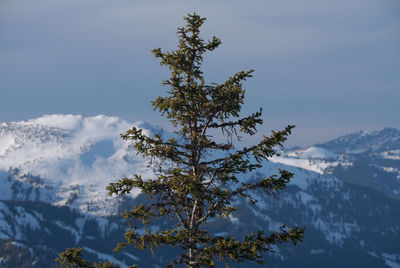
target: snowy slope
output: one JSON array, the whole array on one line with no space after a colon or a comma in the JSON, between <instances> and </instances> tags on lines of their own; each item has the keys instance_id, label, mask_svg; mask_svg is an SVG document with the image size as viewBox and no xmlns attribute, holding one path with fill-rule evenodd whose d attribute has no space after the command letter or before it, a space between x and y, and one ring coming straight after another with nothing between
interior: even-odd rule
<instances>
[{"instance_id":1,"label":"snowy slope","mask_svg":"<svg viewBox=\"0 0 400 268\"><path fill-rule=\"evenodd\" d=\"M335 153L320 147L312 146L306 148L287 152L279 156L272 157L271 160L273 162L297 167L319 173L320 174L324 174L330 168L334 166L341 165L347 165L352 164L345 161L341 161L338 154Z\"/></svg>"},{"instance_id":2,"label":"snowy slope","mask_svg":"<svg viewBox=\"0 0 400 268\"><path fill-rule=\"evenodd\" d=\"M339 156L338 155L334 153L323 148L312 146L305 149L292 151L287 154L288 155L286 156L293 157L304 159L316 159L314 158L321 159L335 159Z\"/></svg>"},{"instance_id":3,"label":"snowy slope","mask_svg":"<svg viewBox=\"0 0 400 268\"><path fill-rule=\"evenodd\" d=\"M138 157L128 142L122 140L119 135L133 126L141 127L145 123L141 122L130 123L115 117L109 117L102 115L91 117L83 117L79 115L48 115L32 120L19 122L1 123L0 128L0 199L5 200L12 198L19 200L38 200L62 205L69 204L82 210L98 214L106 214L113 210L116 201L108 198L105 189L109 182L115 181L125 176L130 176L134 173L140 173L152 177L152 172L146 166L146 160ZM25 193L31 191L30 196ZM14 186L19 183L19 187Z\"/></svg>"},{"instance_id":4,"label":"snowy slope","mask_svg":"<svg viewBox=\"0 0 400 268\"><path fill-rule=\"evenodd\" d=\"M393 128L386 128L378 131L366 132L362 131L340 137L331 141L302 149L284 152L280 156L271 158L271 161L304 169L322 174L331 174L345 182L370 188L376 190L385 194L386 196L400 200L400 131Z\"/></svg>"}]
</instances>

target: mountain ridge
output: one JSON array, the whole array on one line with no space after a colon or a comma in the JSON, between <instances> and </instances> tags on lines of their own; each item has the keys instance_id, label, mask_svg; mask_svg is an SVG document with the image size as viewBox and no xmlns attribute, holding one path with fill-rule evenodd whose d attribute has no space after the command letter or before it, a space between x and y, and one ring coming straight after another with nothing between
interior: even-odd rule
<instances>
[{"instance_id":1,"label":"mountain ridge","mask_svg":"<svg viewBox=\"0 0 400 268\"><path fill-rule=\"evenodd\" d=\"M341 136L337 138L327 142L316 144L315 146L323 148L334 151L336 153L355 153L374 152L378 152L389 149L400 149L400 130L390 127L386 127L380 130L366 131L360 131Z\"/></svg>"},{"instance_id":2,"label":"mountain ridge","mask_svg":"<svg viewBox=\"0 0 400 268\"><path fill-rule=\"evenodd\" d=\"M0 148L7 148L0 153L0 252L18 252L0 259L0 267L12 267L12 260L25 261L29 267L50 267L58 253L67 247L80 246L84 248L87 258L96 261L106 258L116 260L124 267L130 263L137 263L149 267L158 267L175 255L173 250L163 249L154 255L129 248L121 254L112 253L113 247L123 240L123 233L127 226L117 214L124 209L145 201L139 192L120 199L108 198L105 187L108 183L137 172L151 178L154 174L146 166L147 159L137 157L129 142L121 140L119 135L133 126L141 127L148 135L163 130L159 127L140 121L130 123L115 117L100 116L90 117L75 115L50 115L26 121L0 124ZM399 179L394 171L400 166L396 156L396 143L387 143L394 147L383 146L381 150L367 150L355 153L333 152L326 146L314 146L293 151L287 151L265 163L264 167L243 179L249 179L268 176L277 172L280 167L296 174L277 200L256 192L259 202L254 206L242 200L234 202L239 208L230 222L215 220L209 222L208 229L217 234L227 234L239 237L251 230L261 228L271 233L283 223L308 227L304 243L294 248L277 248L274 255L266 254L271 267L308 267L312 265L319 267L355 266L372 267L395 267L400 264L400 253L397 247L400 231ZM375 136L377 144L383 144L378 135L356 136L362 140L367 136L369 141L357 143L353 136L354 149L361 144L371 145ZM169 220L163 219L150 226L155 230L168 226ZM19 252L24 252L31 257L23 260L17 258ZM390 140L387 132L383 132L383 139ZM232 262L231 267L246 267ZM164 130L162 135L172 135ZM65 120L66 128L61 126Z\"/></svg>"}]
</instances>

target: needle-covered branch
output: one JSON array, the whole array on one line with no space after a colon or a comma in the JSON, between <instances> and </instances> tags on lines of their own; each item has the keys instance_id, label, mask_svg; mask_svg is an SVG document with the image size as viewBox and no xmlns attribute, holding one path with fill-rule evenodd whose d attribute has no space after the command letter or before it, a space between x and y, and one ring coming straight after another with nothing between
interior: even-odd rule
<instances>
[{"instance_id":1,"label":"needle-covered branch","mask_svg":"<svg viewBox=\"0 0 400 268\"><path fill-rule=\"evenodd\" d=\"M262 114L262 110L261 108L259 112L258 112L241 119L235 121L231 121L219 123L213 123L209 125L209 128L216 128L225 131L228 129L232 132L235 127L239 127L240 131L246 134L254 135L256 132L256 126L262 124L263 120L259 118Z\"/></svg>"},{"instance_id":2,"label":"needle-covered branch","mask_svg":"<svg viewBox=\"0 0 400 268\"><path fill-rule=\"evenodd\" d=\"M208 161L200 162L199 165L204 166L215 166L215 169L222 169L227 172L231 171L232 172L237 171L240 173L251 171L255 168L261 167L261 165L255 164L249 164L252 162L248 159L252 157L259 163L263 160L267 160L268 158L273 156L277 154L275 150L277 147L282 146L288 135L291 134L291 130L295 127L292 125L288 125L284 130L276 132L272 131L271 137L264 136L262 141L257 144L250 147L245 147L242 149L228 155L228 156ZM237 166L238 164L240 168Z\"/></svg>"},{"instance_id":3,"label":"needle-covered branch","mask_svg":"<svg viewBox=\"0 0 400 268\"><path fill-rule=\"evenodd\" d=\"M105 261L107 262L102 262L90 264L90 262L83 259L82 256L82 248L77 247L79 248L69 248L65 250L67 251L62 252L56 260L57 261L61 263L61 267L67 267L94 268L119 268L118 264L114 264L111 262ZM133 265L128 267L129 268L135 268L138 266L134 265Z\"/></svg>"},{"instance_id":4,"label":"needle-covered branch","mask_svg":"<svg viewBox=\"0 0 400 268\"><path fill-rule=\"evenodd\" d=\"M203 261L204 261L203 265L210 267L215 267L214 258L216 257L221 261L229 262L232 261L242 262L247 261L254 261L260 264L264 264L262 252L273 251L273 246L285 242L290 242L296 245L297 243L302 241L303 237L304 229L298 227L287 229L285 225L281 225L280 231L276 231L272 234L268 236L265 236L263 231L258 231L256 234L252 233L242 241L237 240L233 237L226 237L218 236L212 239L212 242L210 246L203 249Z\"/></svg>"},{"instance_id":5,"label":"needle-covered branch","mask_svg":"<svg viewBox=\"0 0 400 268\"><path fill-rule=\"evenodd\" d=\"M150 157L156 157L164 160L167 159L176 162L180 163L184 163L184 158L189 156L181 149L185 149L185 146L180 145L174 138L165 141L156 133L153 138L147 136L142 133L142 129L134 127L132 129L128 130L125 134L121 134L121 137L126 140L134 140L135 142L134 148L136 149L138 154Z\"/></svg>"}]
</instances>

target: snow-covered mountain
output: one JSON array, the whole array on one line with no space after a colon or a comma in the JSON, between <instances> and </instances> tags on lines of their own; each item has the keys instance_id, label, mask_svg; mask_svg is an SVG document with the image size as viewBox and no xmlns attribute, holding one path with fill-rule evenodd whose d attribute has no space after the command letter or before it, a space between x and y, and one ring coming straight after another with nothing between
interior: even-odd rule
<instances>
[{"instance_id":1,"label":"snow-covered mountain","mask_svg":"<svg viewBox=\"0 0 400 268\"><path fill-rule=\"evenodd\" d=\"M170 135L161 129L143 122L128 122L115 117L100 116L84 117L77 115L48 115L33 120L0 124L0 267L51 267L57 254L67 247L82 246L87 258L94 260L107 259L119 263L122 267L135 263L147 267L157 267L166 263L175 251L164 248L154 255L129 248L118 253L111 253L117 242L123 241L123 232L127 226L118 215L119 211L143 200L139 192L135 192L128 198L108 198L105 188L109 183L136 173L149 177L153 176L153 171L145 167L148 160L138 157L128 142L121 140L119 135L133 126L139 127L149 134L155 132ZM288 151L266 163L263 168L249 175L248 179L275 174L279 168L295 172L295 177L284 192L276 199L259 194L259 202L254 206L242 201L238 203L239 209L230 222L216 220L209 223L209 229L219 234L228 233L239 237L253 230L261 228L273 232L284 222L289 226L298 225L306 227L305 241L300 246L276 248L276 254L266 256L271 267L381 267L400 267L400 251L397 246L400 239L400 131L391 128L368 133L361 132L341 137L333 141L298 150ZM151 228L158 229L169 225L166 219L154 223ZM230 267L247 267L234 263Z\"/></svg>"},{"instance_id":2,"label":"snow-covered mountain","mask_svg":"<svg viewBox=\"0 0 400 268\"><path fill-rule=\"evenodd\" d=\"M1 123L0 128L0 199L7 200L23 200L38 201L61 205L67 205L77 208L81 211L99 215L107 215L115 211L115 199L107 197L105 189L109 182L137 173L153 176L152 172L146 166L146 160L136 156L136 152L129 147L130 143L123 141L119 135L133 126L140 127L147 125L142 122L129 123L116 117L109 117L101 115L93 117L83 117L79 115L49 115L37 119L19 122ZM151 132L148 127L145 132Z\"/></svg>"},{"instance_id":3,"label":"snow-covered mountain","mask_svg":"<svg viewBox=\"0 0 400 268\"><path fill-rule=\"evenodd\" d=\"M377 130L369 132L361 131L352 134L346 135L325 143L316 146L338 153L350 153L354 154L368 152L380 153L387 152L394 150L398 151L400 148L400 130L393 128L386 128L382 130Z\"/></svg>"},{"instance_id":4,"label":"snow-covered mountain","mask_svg":"<svg viewBox=\"0 0 400 268\"><path fill-rule=\"evenodd\" d=\"M343 136L331 141L306 148L287 152L280 157L273 158L272 161L302 168L323 174L331 174L345 182L374 189L385 194L386 196L400 200L400 131L393 128L386 128L379 131L365 132L361 131L356 133Z\"/></svg>"}]
</instances>

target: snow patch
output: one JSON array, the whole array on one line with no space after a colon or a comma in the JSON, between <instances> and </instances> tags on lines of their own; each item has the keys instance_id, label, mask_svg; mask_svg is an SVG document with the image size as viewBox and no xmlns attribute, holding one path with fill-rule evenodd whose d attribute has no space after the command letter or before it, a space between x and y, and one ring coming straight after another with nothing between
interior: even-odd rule
<instances>
[{"instance_id":1,"label":"snow patch","mask_svg":"<svg viewBox=\"0 0 400 268\"><path fill-rule=\"evenodd\" d=\"M332 162L319 161L315 161L311 159L288 158L287 158L274 156L269 160L276 163L279 163L292 166L319 173L320 174L324 174L324 170L331 166L332 166Z\"/></svg>"},{"instance_id":2,"label":"snow patch","mask_svg":"<svg viewBox=\"0 0 400 268\"><path fill-rule=\"evenodd\" d=\"M310 254L314 255L319 254L325 254L325 250L321 249L311 249Z\"/></svg>"},{"instance_id":3,"label":"snow patch","mask_svg":"<svg viewBox=\"0 0 400 268\"><path fill-rule=\"evenodd\" d=\"M294 157L304 159L315 159L313 158L322 159L335 159L339 156L338 155L334 153L323 148L312 146L303 150L299 150L293 151L288 153L287 156L292 157Z\"/></svg>"},{"instance_id":4,"label":"snow patch","mask_svg":"<svg viewBox=\"0 0 400 268\"><path fill-rule=\"evenodd\" d=\"M35 230L40 230L40 224L38 220L31 214L26 211L23 207L18 207L18 206L14 208L17 212L16 216L15 214L14 217L15 221L21 226L28 226L30 229Z\"/></svg>"},{"instance_id":5,"label":"snow patch","mask_svg":"<svg viewBox=\"0 0 400 268\"><path fill-rule=\"evenodd\" d=\"M13 237L13 234L12 227L7 223L6 219L6 215L10 215L10 212L6 206L1 202L0 203L0 239L2 239L6 240L12 237Z\"/></svg>"},{"instance_id":6,"label":"snow patch","mask_svg":"<svg viewBox=\"0 0 400 268\"><path fill-rule=\"evenodd\" d=\"M229 215L229 221L234 224L237 225L239 222L239 218L232 216L234 215Z\"/></svg>"},{"instance_id":7,"label":"snow patch","mask_svg":"<svg viewBox=\"0 0 400 268\"><path fill-rule=\"evenodd\" d=\"M96 255L97 257L98 258L104 261L109 261L115 263L113 264L117 264L122 268L128 267L129 266L125 263L115 258L111 255L103 253L97 251L84 246L83 249L87 251L92 254Z\"/></svg>"},{"instance_id":8,"label":"snow patch","mask_svg":"<svg viewBox=\"0 0 400 268\"><path fill-rule=\"evenodd\" d=\"M216 236L220 236L224 237L228 235L228 233L226 232L220 232L213 234Z\"/></svg>"},{"instance_id":9,"label":"snow patch","mask_svg":"<svg viewBox=\"0 0 400 268\"><path fill-rule=\"evenodd\" d=\"M400 268L400 261L399 263L400 258L400 254L391 254L383 253L382 256L387 266L391 267L392 268Z\"/></svg>"},{"instance_id":10,"label":"snow patch","mask_svg":"<svg viewBox=\"0 0 400 268\"><path fill-rule=\"evenodd\" d=\"M79 217L81 218L77 218L75 221L75 223L78 228L80 233L82 234L83 232L84 227L86 220L85 218Z\"/></svg>"},{"instance_id":11,"label":"snow patch","mask_svg":"<svg viewBox=\"0 0 400 268\"><path fill-rule=\"evenodd\" d=\"M141 259L129 253L125 252L122 253L127 256L133 260L133 261L137 261Z\"/></svg>"},{"instance_id":12,"label":"snow patch","mask_svg":"<svg viewBox=\"0 0 400 268\"><path fill-rule=\"evenodd\" d=\"M355 222L351 223L347 222L343 222L340 218L339 220L334 220L334 214L330 212L329 217L329 221L325 221L320 218L313 222L314 227L320 230L324 233L326 238L329 243L334 244L341 246L343 245L345 239L349 237L354 233L360 232L360 226Z\"/></svg>"},{"instance_id":13,"label":"snow patch","mask_svg":"<svg viewBox=\"0 0 400 268\"><path fill-rule=\"evenodd\" d=\"M81 233L80 233L74 228L69 226L65 223L60 221L54 221L55 224L61 228L65 230L70 232L75 238L75 246L81 239Z\"/></svg>"},{"instance_id":14,"label":"snow patch","mask_svg":"<svg viewBox=\"0 0 400 268\"><path fill-rule=\"evenodd\" d=\"M392 150L386 151L381 153L381 156L385 159L396 160L400 160L400 149L396 150Z\"/></svg>"},{"instance_id":15,"label":"snow patch","mask_svg":"<svg viewBox=\"0 0 400 268\"><path fill-rule=\"evenodd\" d=\"M313 199L313 197L307 193L302 191L301 191L297 193L297 195L300 199L303 204L307 204L311 202Z\"/></svg>"},{"instance_id":16,"label":"snow patch","mask_svg":"<svg viewBox=\"0 0 400 268\"><path fill-rule=\"evenodd\" d=\"M372 165L386 172L390 173L394 173L399 180L400 178L400 170L398 168L392 167L388 167L384 166Z\"/></svg>"}]
</instances>

